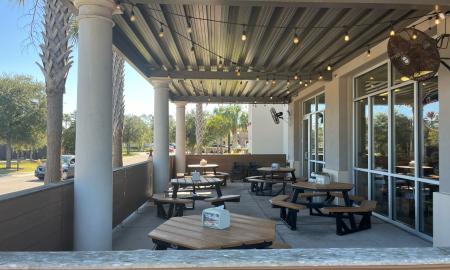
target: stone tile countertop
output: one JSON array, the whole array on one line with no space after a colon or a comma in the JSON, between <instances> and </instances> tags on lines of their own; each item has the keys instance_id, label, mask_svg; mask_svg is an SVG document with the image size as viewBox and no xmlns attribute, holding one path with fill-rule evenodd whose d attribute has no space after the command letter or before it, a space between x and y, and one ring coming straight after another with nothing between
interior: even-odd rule
<instances>
[{"instance_id":1,"label":"stone tile countertop","mask_svg":"<svg viewBox=\"0 0 450 270\"><path fill-rule=\"evenodd\" d=\"M180 268L184 269L195 268L219 268L250 267L254 269L276 267L284 268L289 267L308 267L356 266L411 265L450 264L450 248L361 248L335 249L295 249L273 250L237 250L179 251L175 250L163 251L140 250L132 251L86 252L0 252L0 269L124 269L138 268L143 269Z\"/></svg>"}]
</instances>

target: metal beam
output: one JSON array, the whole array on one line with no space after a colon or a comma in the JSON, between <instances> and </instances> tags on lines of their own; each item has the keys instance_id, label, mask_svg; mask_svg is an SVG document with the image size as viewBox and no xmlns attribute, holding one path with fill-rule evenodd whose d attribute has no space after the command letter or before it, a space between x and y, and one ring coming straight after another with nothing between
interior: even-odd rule
<instances>
[{"instance_id":1,"label":"metal beam","mask_svg":"<svg viewBox=\"0 0 450 270\"><path fill-rule=\"evenodd\" d=\"M204 96L179 96L172 95L170 98L172 102L182 101L190 103L227 103L250 104L286 104L290 102L290 99L288 98L273 97L272 99L268 97L232 97L226 96L228 97L210 96L212 97Z\"/></svg>"},{"instance_id":2,"label":"metal beam","mask_svg":"<svg viewBox=\"0 0 450 270\"><path fill-rule=\"evenodd\" d=\"M448 0L432 0L428 1L420 0L182 0L184 1L176 0L134 0L132 2L146 4L150 3L167 4L201 5L213 5L236 6L267 6L288 7L327 8L365 8L398 9L423 9L432 10L434 5L438 4L438 5L450 7L450 4Z\"/></svg>"},{"instance_id":3,"label":"metal beam","mask_svg":"<svg viewBox=\"0 0 450 270\"><path fill-rule=\"evenodd\" d=\"M266 73L250 72L241 72L239 77L235 72L197 71L171 71L155 70L147 72L147 76L151 78L162 78L181 79L204 80L209 80L207 79L216 80L257 80L258 75L260 80L266 79ZM292 81L294 76L295 72L290 73L276 73L276 81L285 81L288 79ZM312 76L319 75L309 72L298 72L297 74L302 78L309 78ZM332 79L331 72L325 71L320 74L323 76L323 79L328 81ZM271 80L273 75L274 74L268 73Z\"/></svg>"}]
</instances>

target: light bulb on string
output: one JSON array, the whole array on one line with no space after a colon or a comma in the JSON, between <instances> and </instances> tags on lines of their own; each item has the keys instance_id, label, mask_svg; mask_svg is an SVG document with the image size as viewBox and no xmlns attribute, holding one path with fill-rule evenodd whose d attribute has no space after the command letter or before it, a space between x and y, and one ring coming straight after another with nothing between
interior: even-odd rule
<instances>
[{"instance_id":1,"label":"light bulb on string","mask_svg":"<svg viewBox=\"0 0 450 270\"><path fill-rule=\"evenodd\" d=\"M295 45L299 44L300 40L298 35L296 31L293 38L293 42Z\"/></svg>"},{"instance_id":2,"label":"light bulb on string","mask_svg":"<svg viewBox=\"0 0 450 270\"><path fill-rule=\"evenodd\" d=\"M261 80L260 79L259 75L257 75L256 78L257 81Z\"/></svg>"},{"instance_id":3,"label":"light bulb on string","mask_svg":"<svg viewBox=\"0 0 450 270\"><path fill-rule=\"evenodd\" d=\"M290 81L288 79L286 83L287 85L288 87L290 85Z\"/></svg>"},{"instance_id":4,"label":"light bulb on string","mask_svg":"<svg viewBox=\"0 0 450 270\"><path fill-rule=\"evenodd\" d=\"M269 83L269 79L267 77L266 82L265 84L268 85Z\"/></svg>"},{"instance_id":5,"label":"light bulb on string","mask_svg":"<svg viewBox=\"0 0 450 270\"><path fill-rule=\"evenodd\" d=\"M298 75L299 74L295 73L294 78L294 80L298 80Z\"/></svg>"},{"instance_id":6,"label":"light bulb on string","mask_svg":"<svg viewBox=\"0 0 450 270\"><path fill-rule=\"evenodd\" d=\"M133 5L131 12L130 20L131 22L135 22L136 21L136 17L134 11L134 7Z\"/></svg>"},{"instance_id":7,"label":"light bulb on string","mask_svg":"<svg viewBox=\"0 0 450 270\"><path fill-rule=\"evenodd\" d=\"M332 70L332 66L330 65L327 66L327 71L331 71Z\"/></svg>"},{"instance_id":8,"label":"light bulb on string","mask_svg":"<svg viewBox=\"0 0 450 270\"><path fill-rule=\"evenodd\" d=\"M241 74L240 68L239 67L236 71L236 75L239 77Z\"/></svg>"},{"instance_id":9,"label":"light bulb on string","mask_svg":"<svg viewBox=\"0 0 450 270\"><path fill-rule=\"evenodd\" d=\"M220 58L218 65L219 69L222 69L223 67L223 63L221 59Z\"/></svg>"},{"instance_id":10,"label":"light bulb on string","mask_svg":"<svg viewBox=\"0 0 450 270\"><path fill-rule=\"evenodd\" d=\"M435 20L434 21L436 25L439 25L441 21L439 15L436 15Z\"/></svg>"},{"instance_id":11,"label":"light bulb on string","mask_svg":"<svg viewBox=\"0 0 450 270\"><path fill-rule=\"evenodd\" d=\"M116 10L119 12L123 11L122 10L122 8L119 0L118 2L117 0L116 5Z\"/></svg>"},{"instance_id":12,"label":"light bulb on string","mask_svg":"<svg viewBox=\"0 0 450 270\"><path fill-rule=\"evenodd\" d=\"M272 85L275 85L276 83L276 81L274 77L272 80Z\"/></svg>"},{"instance_id":13,"label":"light bulb on string","mask_svg":"<svg viewBox=\"0 0 450 270\"><path fill-rule=\"evenodd\" d=\"M344 41L348 42L350 39L349 31L347 30L344 37Z\"/></svg>"},{"instance_id":14,"label":"light bulb on string","mask_svg":"<svg viewBox=\"0 0 450 270\"><path fill-rule=\"evenodd\" d=\"M389 33L391 37L395 36L395 34L396 34L393 26L391 23L391 28L390 33Z\"/></svg>"},{"instance_id":15,"label":"light bulb on string","mask_svg":"<svg viewBox=\"0 0 450 270\"><path fill-rule=\"evenodd\" d=\"M289 94L290 94L290 92L288 88L286 93Z\"/></svg>"},{"instance_id":16,"label":"light bulb on string","mask_svg":"<svg viewBox=\"0 0 450 270\"><path fill-rule=\"evenodd\" d=\"M302 85L303 83L304 82L300 80L299 83L299 85Z\"/></svg>"},{"instance_id":17,"label":"light bulb on string","mask_svg":"<svg viewBox=\"0 0 450 270\"><path fill-rule=\"evenodd\" d=\"M413 30L412 39L415 40L418 38L415 28L413 26Z\"/></svg>"},{"instance_id":18,"label":"light bulb on string","mask_svg":"<svg viewBox=\"0 0 450 270\"><path fill-rule=\"evenodd\" d=\"M321 80L323 79L322 73L321 75L320 73L318 79Z\"/></svg>"},{"instance_id":19,"label":"light bulb on string","mask_svg":"<svg viewBox=\"0 0 450 270\"><path fill-rule=\"evenodd\" d=\"M367 57L369 57L371 56L371 51L369 46L367 49L367 55L366 53Z\"/></svg>"},{"instance_id":20,"label":"light bulb on string","mask_svg":"<svg viewBox=\"0 0 450 270\"><path fill-rule=\"evenodd\" d=\"M159 35L160 38L163 38L164 36L164 30L162 25L161 24Z\"/></svg>"},{"instance_id":21,"label":"light bulb on string","mask_svg":"<svg viewBox=\"0 0 450 270\"><path fill-rule=\"evenodd\" d=\"M241 38L242 41L246 41L247 37L246 35L245 24L244 27Z\"/></svg>"}]
</instances>

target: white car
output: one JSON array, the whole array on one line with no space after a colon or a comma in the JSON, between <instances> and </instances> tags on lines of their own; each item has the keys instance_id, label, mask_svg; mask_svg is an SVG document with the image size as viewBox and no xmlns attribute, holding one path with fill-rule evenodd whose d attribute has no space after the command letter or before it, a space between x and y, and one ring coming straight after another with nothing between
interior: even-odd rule
<instances>
[{"instance_id":1,"label":"white car","mask_svg":"<svg viewBox=\"0 0 450 270\"><path fill-rule=\"evenodd\" d=\"M65 180L66 179L73 178L74 176L75 164L75 156L73 155L62 155L61 158L61 178ZM38 179L43 180L45 176L45 172L46 164L44 163L37 167L35 171L35 175Z\"/></svg>"}]
</instances>

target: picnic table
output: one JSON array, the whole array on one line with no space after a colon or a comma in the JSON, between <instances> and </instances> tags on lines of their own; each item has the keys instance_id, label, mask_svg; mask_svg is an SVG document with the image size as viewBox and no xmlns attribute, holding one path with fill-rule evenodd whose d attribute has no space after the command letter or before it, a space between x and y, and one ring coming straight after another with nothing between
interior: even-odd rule
<instances>
[{"instance_id":1,"label":"picnic table","mask_svg":"<svg viewBox=\"0 0 450 270\"><path fill-rule=\"evenodd\" d=\"M252 183L251 190L256 192L256 195L271 196L275 196L279 194L286 194L286 185L290 182L295 183L296 181L295 173L295 168L286 167L282 167L275 169L271 167L261 167L257 169L263 176L258 176L248 177L247 180ZM282 187L278 190L274 194L272 188L274 184L282 184ZM291 174L291 178L285 178L284 174ZM278 174L283 174L282 177Z\"/></svg>"},{"instance_id":2,"label":"picnic table","mask_svg":"<svg viewBox=\"0 0 450 270\"><path fill-rule=\"evenodd\" d=\"M188 171L190 172L194 169L202 170L201 171L202 174L206 174L207 170L208 169L212 169L215 175L216 173L217 175L217 168L220 166L217 164L208 164L204 165L198 164L192 164L188 165Z\"/></svg>"},{"instance_id":3,"label":"picnic table","mask_svg":"<svg viewBox=\"0 0 450 270\"><path fill-rule=\"evenodd\" d=\"M328 184L322 184L310 182L297 182L292 185L293 190L292 203L298 203L307 206L310 210L310 214L315 215L324 215L320 209L325 207L336 206L332 204L335 197L332 192L342 193L342 198L344 199L344 203L346 207L351 207L352 205L348 192L353 189L354 185L349 183L343 183L335 182ZM325 198L323 202L313 202L312 200L304 201L297 201L300 194L306 191L321 193L325 193ZM313 208L317 213L312 212Z\"/></svg>"},{"instance_id":4,"label":"picnic table","mask_svg":"<svg viewBox=\"0 0 450 270\"><path fill-rule=\"evenodd\" d=\"M225 230L220 230L203 227L201 223L201 215L195 215L180 217L175 217L165 222L149 233L148 235L156 245L155 249L160 250L164 250L170 247L178 249L219 249L242 248L265 248L270 246L275 240L275 221L236 214L231 214L231 226Z\"/></svg>"},{"instance_id":5,"label":"picnic table","mask_svg":"<svg viewBox=\"0 0 450 270\"><path fill-rule=\"evenodd\" d=\"M185 199L192 199L193 203L192 208L195 208L195 200L202 200L212 198L212 196L199 195L195 192L200 188L212 187L216 190L217 197L222 197L222 193L221 188L222 179L211 177L207 177L201 176L199 181L193 181L191 176L184 176L186 177L172 179L170 183L173 187L172 192L172 198L177 198L180 188L192 188L192 197L185 197Z\"/></svg>"}]
</instances>

